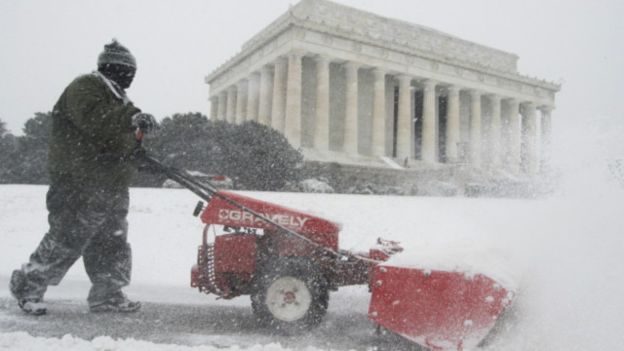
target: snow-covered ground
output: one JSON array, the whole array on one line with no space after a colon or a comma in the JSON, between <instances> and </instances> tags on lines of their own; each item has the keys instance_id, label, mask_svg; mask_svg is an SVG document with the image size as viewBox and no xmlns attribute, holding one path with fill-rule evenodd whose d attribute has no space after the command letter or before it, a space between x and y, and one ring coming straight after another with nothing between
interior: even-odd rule
<instances>
[{"instance_id":1,"label":"snow-covered ground","mask_svg":"<svg viewBox=\"0 0 624 351\"><path fill-rule=\"evenodd\" d=\"M497 335L484 347L484 351L524 351L623 350L624 340L624 191L621 183L609 174L608 162L624 159L624 145L618 141L624 133L624 124L614 119L597 119L557 135L556 165L561 174L556 193L545 198L531 200L372 196L358 195L275 193L250 192L246 195L314 213L342 223L341 247L355 251L368 249L380 237L401 241L407 250L395 259L398 264L419 265L486 272L507 285L514 284L519 288L512 311ZM191 213L197 199L190 192L180 189L131 189L130 238L134 253L133 283L127 291L131 297L145 302L139 313L128 316L88 314L85 299L90 285L81 263L75 264L59 287L51 287L46 296L49 306L49 314L38 318L22 315L6 288L0 288L0 350L252 350L410 350L410 344L390 336L375 336L374 327L366 316L369 297L366 287L344 288L331 295L328 314L320 327L298 336L274 336L254 323L247 297L225 301L201 294L189 287L189 270L194 261L203 226ZM0 286L7 287L10 272L25 261L47 229L44 201L46 186L2 185L0 190Z\"/></svg>"},{"instance_id":2,"label":"snow-covered ground","mask_svg":"<svg viewBox=\"0 0 624 351\"><path fill-rule=\"evenodd\" d=\"M469 252L474 249L505 262L504 270L512 275L519 288L513 316L486 350L617 350L624 344L624 280L624 238L623 193L614 186L608 191L576 191L538 200L479 199L276 193L244 193L251 196L319 214L342 223L341 248L365 251L379 236L401 241L408 249L405 254L430 256L446 247L452 248L452 252ZM300 337L275 337L253 325L248 297L226 301L200 294L189 287L189 268L194 262L202 228L198 220L190 215L197 199L190 192L178 189L131 189L130 239L134 252L133 284L127 291L130 296L147 303L140 315L126 316L88 315L85 299L90 284L81 264L76 264L60 286L49 288L49 315L37 318L21 315L5 287L0 292L0 349L34 350L43 345L52 350L169 350L196 346L198 350L237 349L265 350L318 349L368 349L375 343L374 328L366 319L369 295L365 288L347 288L332 294L328 316L320 328ZM6 287L10 271L25 261L47 228L44 198L46 186L0 185L0 220L2 232L0 251L0 284ZM386 344L384 349L404 349L408 345L395 346L394 341Z\"/></svg>"}]
</instances>

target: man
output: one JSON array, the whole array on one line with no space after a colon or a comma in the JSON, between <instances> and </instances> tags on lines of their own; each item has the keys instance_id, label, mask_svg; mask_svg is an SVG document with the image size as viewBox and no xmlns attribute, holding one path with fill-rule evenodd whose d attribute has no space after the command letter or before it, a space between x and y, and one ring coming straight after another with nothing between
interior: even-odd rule
<instances>
[{"instance_id":1,"label":"man","mask_svg":"<svg viewBox=\"0 0 624 351\"><path fill-rule=\"evenodd\" d=\"M48 166L50 182L47 198L49 229L27 263L13 272L10 282L10 289L20 308L28 314L39 315L47 313L43 298L48 285L57 285L76 260L82 256L85 268L92 284L88 299L90 312L135 312L142 304L128 299L121 289L129 284L131 269L131 249L127 241L128 187L136 168L132 155L138 150L134 132L138 128L148 133L156 124L154 117L139 110L127 97L125 91L132 83L136 70L136 61L128 49L113 40L98 57L98 70L75 79L64 91L53 109Z\"/></svg>"}]
</instances>

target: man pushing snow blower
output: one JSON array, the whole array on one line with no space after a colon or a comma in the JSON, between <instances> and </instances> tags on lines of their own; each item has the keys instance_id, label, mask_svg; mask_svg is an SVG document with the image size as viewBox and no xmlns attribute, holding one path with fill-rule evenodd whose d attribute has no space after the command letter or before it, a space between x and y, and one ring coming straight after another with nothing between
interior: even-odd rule
<instances>
[{"instance_id":1,"label":"man pushing snow blower","mask_svg":"<svg viewBox=\"0 0 624 351\"><path fill-rule=\"evenodd\" d=\"M191 285L201 292L227 299L243 295L250 296L252 311L258 321L278 331L289 333L308 329L320 323L329 305L330 292L349 285L368 285L372 295L367 317L378 325L432 350L461 350L474 348L484 339L514 297L514 289L485 271L468 272L458 267L430 267L420 264L405 264L396 259L403 250L396 242L381 239L366 253L355 253L339 248L340 224L297 210L217 189L211 184L198 181L185 172L164 165L144 152L140 146L142 135L156 123L152 116L141 112L129 102L124 92L132 80L136 66L132 54L114 41L100 56L99 72L79 78L68 87L55 107L50 156L51 185L48 195L50 228L28 263L14 272L11 281L11 290L24 312L35 314L46 313L41 303L47 285L58 283L72 264L82 255L93 286L88 299L91 311L133 312L139 309L140 304L127 299L121 290L130 281L130 246L126 243L129 181L136 160L177 182L203 199L195 208L195 213L205 225L195 264L191 269Z\"/></svg>"},{"instance_id":2,"label":"man pushing snow blower","mask_svg":"<svg viewBox=\"0 0 624 351\"><path fill-rule=\"evenodd\" d=\"M50 182L46 203L49 213L49 229L27 263L13 272L10 282L10 290L24 312L35 315L45 314L44 293L49 285L57 285L75 261L82 257L86 271L92 283L88 298L90 312L135 312L142 306L139 302L129 300L121 289L130 283L131 267L131 249L127 241L128 188L136 167L132 154L135 150L136 143L134 131L138 128L147 133L157 124L155 118L135 107L126 94L125 89L129 88L136 72L136 60L127 48L113 40L98 57L98 68L96 72L79 76L64 91L53 109L48 166Z\"/></svg>"}]
</instances>

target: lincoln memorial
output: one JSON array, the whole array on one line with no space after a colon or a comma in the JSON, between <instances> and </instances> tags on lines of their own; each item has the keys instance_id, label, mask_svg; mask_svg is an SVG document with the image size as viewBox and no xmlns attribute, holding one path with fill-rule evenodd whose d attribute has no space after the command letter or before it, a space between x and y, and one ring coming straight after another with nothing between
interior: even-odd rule
<instances>
[{"instance_id":1,"label":"lincoln memorial","mask_svg":"<svg viewBox=\"0 0 624 351\"><path fill-rule=\"evenodd\" d=\"M518 175L531 176L539 173L548 155L551 126L551 115L560 86L554 83L522 75L517 70L517 55L468 41L424 26L387 18L324 0L302 0L242 45L241 51L210 73L205 79L210 88L210 118L236 123L255 121L268 125L282 133L295 148L300 148L307 160L370 165L391 168L442 168L460 164L477 169L496 169Z\"/></svg>"}]
</instances>

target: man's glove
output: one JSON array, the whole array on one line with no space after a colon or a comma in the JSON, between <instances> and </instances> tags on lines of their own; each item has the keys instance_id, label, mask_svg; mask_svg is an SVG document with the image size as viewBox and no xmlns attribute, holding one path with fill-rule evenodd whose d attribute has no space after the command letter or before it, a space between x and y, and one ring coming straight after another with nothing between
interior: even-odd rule
<instances>
[{"instance_id":1,"label":"man's glove","mask_svg":"<svg viewBox=\"0 0 624 351\"><path fill-rule=\"evenodd\" d=\"M132 161L141 160L143 160L147 152L146 151L142 146L136 146L133 151L128 155L128 159Z\"/></svg>"},{"instance_id":2,"label":"man's glove","mask_svg":"<svg viewBox=\"0 0 624 351\"><path fill-rule=\"evenodd\" d=\"M149 133L159 125L153 115L146 113L136 113L132 118L132 125L140 130L145 133Z\"/></svg>"}]
</instances>

